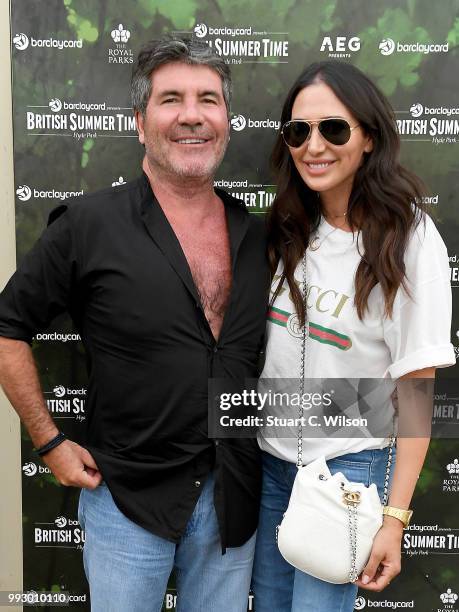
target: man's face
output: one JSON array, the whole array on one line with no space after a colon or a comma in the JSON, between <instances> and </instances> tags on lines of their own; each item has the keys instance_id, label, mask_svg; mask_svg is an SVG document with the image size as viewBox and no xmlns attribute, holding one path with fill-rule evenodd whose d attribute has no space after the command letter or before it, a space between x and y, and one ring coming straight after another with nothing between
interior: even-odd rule
<instances>
[{"instance_id":1,"label":"man's face","mask_svg":"<svg viewBox=\"0 0 459 612\"><path fill-rule=\"evenodd\" d=\"M152 170L158 169L170 176L183 178L212 178L224 155L229 138L229 125L227 111L223 95L221 77L209 67L176 63L170 63L159 67L152 75L152 90L145 115L136 114L140 142L145 145L147 159Z\"/></svg>"}]
</instances>

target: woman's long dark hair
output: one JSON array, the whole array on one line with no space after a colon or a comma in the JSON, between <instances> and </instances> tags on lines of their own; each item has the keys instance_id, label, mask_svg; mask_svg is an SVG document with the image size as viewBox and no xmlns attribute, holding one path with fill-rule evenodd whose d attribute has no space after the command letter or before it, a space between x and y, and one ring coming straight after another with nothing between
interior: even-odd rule
<instances>
[{"instance_id":1,"label":"woman's long dark hair","mask_svg":"<svg viewBox=\"0 0 459 612\"><path fill-rule=\"evenodd\" d=\"M305 87L315 82L322 82L328 85L361 125L365 134L373 139L373 151L364 154L363 162L356 174L348 205L347 219L352 229L360 231L364 252L355 276L355 304L359 318L363 320L371 290L379 283L384 294L386 316L391 316L396 293L401 284L406 290L404 255L410 233L420 218L419 211L425 188L421 180L399 164L400 143L394 113L388 101L375 85L357 68L347 63L338 61L325 61L310 65L299 77L288 94L282 110L281 125L291 119L292 108L297 95ZM286 278L293 302L302 326L305 320L302 296L294 278L294 272L309 242L310 235L319 225L321 212L319 197L304 182L297 170L288 149L279 133L272 154L271 161L277 184L276 197L268 217L269 257L272 274L276 271L280 258L283 263L283 272L272 298L274 302Z\"/></svg>"}]
</instances>

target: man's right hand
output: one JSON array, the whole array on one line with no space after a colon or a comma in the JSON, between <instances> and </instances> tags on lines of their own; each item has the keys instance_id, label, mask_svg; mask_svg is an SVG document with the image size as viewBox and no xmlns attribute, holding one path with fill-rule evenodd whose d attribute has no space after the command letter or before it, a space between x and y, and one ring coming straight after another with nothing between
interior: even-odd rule
<instances>
[{"instance_id":1,"label":"man's right hand","mask_svg":"<svg viewBox=\"0 0 459 612\"><path fill-rule=\"evenodd\" d=\"M102 476L91 454L83 447L69 440L66 440L44 455L42 458L59 482L63 485L90 489L94 489L102 482Z\"/></svg>"}]
</instances>

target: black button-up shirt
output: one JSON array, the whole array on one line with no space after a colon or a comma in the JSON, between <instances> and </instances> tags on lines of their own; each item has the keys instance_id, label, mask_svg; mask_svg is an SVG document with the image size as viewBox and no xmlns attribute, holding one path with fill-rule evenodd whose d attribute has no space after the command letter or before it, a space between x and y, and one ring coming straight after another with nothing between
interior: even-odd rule
<instances>
[{"instance_id":1,"label":"black button-up shirt","mask_svg":"<svg viewBox=\"0 0 459 612\"><path fill-rule=\"evenodd\" d=\"M52 211L47 229L12 277L0 297L0 335L29 342L36 333L46 328L57 314L67 309L80 333L88 359L89 375L86 409L86 447L93 456L120 510L133 521L161 537L177 542L182 535L208 474L215 469L215 502L223 548L242 545L256 530L260 490L260 459L255 439L221 440L218 445L208 438L208 379L212 377L243 381L257 376L257 365L263 341L269 282L264 225L262 220L247 212L242 202L217 189L225 207L232 261L232 287L218 343L212 336L186 259L173 230L151 190L145 174L136 181L69 201Z\"/></svg>"}]
</instances>

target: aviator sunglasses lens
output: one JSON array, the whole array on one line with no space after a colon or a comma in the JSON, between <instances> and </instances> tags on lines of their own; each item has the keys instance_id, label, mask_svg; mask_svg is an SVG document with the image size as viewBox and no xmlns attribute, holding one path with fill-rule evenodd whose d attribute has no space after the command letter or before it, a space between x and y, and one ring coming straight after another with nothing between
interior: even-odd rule
<instances>
[{"instance_id":1,"label":"aviator sunglasses lens","mask_svg":"<svg viewBox=\"0 0 459 612\"><path fill-rule=\"evenodd\" d=\"M339 119L327 119L319 122L318 128L322 136L330 143L336 145L343 145L349 141L351 133L350 125L345 120Z\"/></svg>"},{"instance_id":2,"label":"aviator sunglasses lens","mask_svg":"<svg viewBox=\"0 0 459 612\"><path fill-rule=\"evenodd\" d=\"M322 136L329 142L334 145L343 145L349 141L351 133L350 125L343 119L324 119L318 123L318 128ZM298 148L308 139L311 129L310 125L304 121L292 121L285 124L282 131L283 138L287 145L293 148Z\"/></svg>"},{"instance_id":3,"label":"aviator sunglasses lens","mask_svg":"<svg viewBox=\"0 0 459 612\"><path fill-rule=\"evenodd\" d=\"M295 148L300 147L307 139L310 133L311 128L308 123L297 121L293 121L284 125L282 133L284 140L289 147Z\"/></svg>"}]
</instances>

